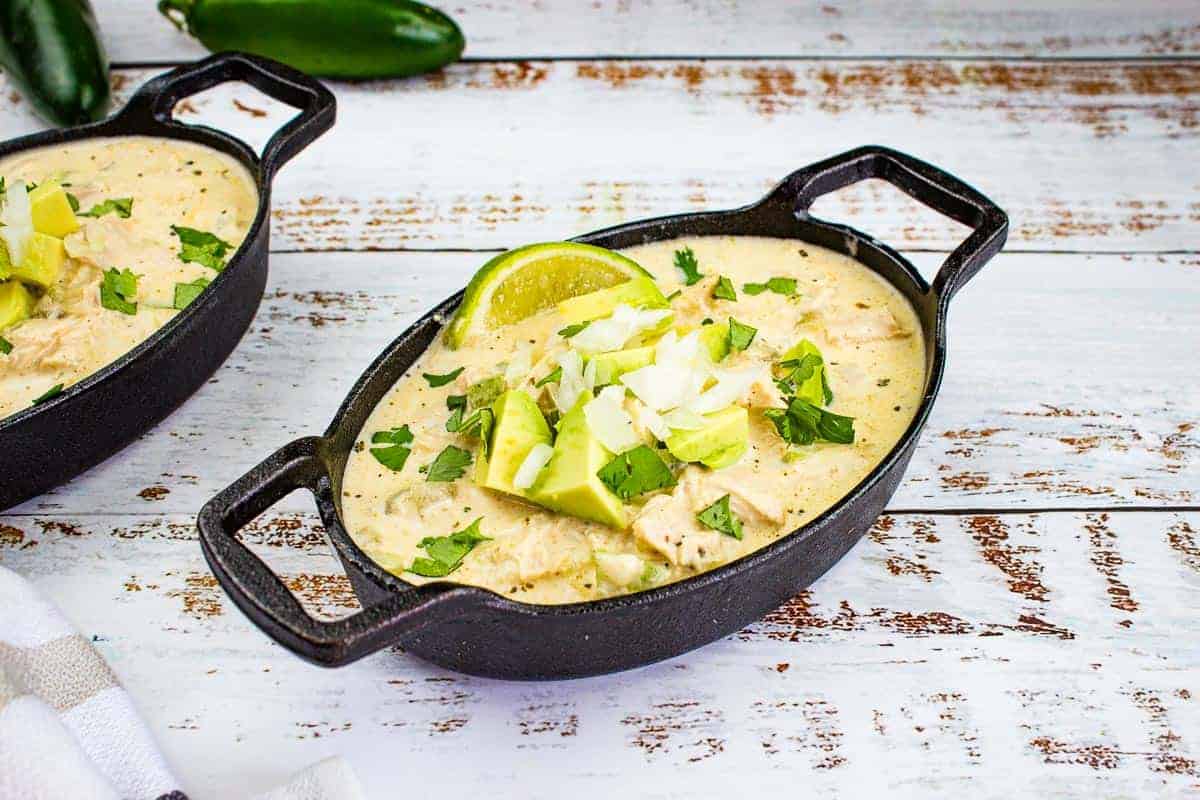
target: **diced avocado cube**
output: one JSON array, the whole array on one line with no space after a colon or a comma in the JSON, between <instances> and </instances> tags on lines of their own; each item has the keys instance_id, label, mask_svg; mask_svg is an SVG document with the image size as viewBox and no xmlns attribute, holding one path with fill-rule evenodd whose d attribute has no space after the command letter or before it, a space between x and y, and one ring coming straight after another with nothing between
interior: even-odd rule
<instances>
[{"instance_id":1,"label":"diced avocado cube","mask_svg":"<svg viewBox=\"0 0 1200 800\"><path fill-rule=\"evenodd\" d=\"M676 328L677 335L682 338L694 331L699 330L699 338L713 363L719 363L729 354L729 329L728 324L713 323L696 328L680 327Z\"/></svg>"},{"instance_id":2,"label":"diced avocado cube","mask_svg":"<svg viewBox=\"0 0 1200 800\"><path fill-rule=\"evenodd\" d=\"M512 485L515 474L534 445L541 443L550 444L552 440L550 429L535 401L522 390L510 390L501 395L492 407L495 417L487 458L481 453L477 460L474 479L477 485L520 496L525 494Z\"/></svg>"},{"instance_id":3,"label":"diced avocado cube","mask_svg":"<svg viewBox=\"0 0 1200 800\"><path fill-rule=\"evenodd\" d=\"M6 243L0 238L0 280L5 280L11 277L12 269L12 265Z\"/></svg>"},{"instance_id":4,"label":"diced avocado cube","mask_svg":"<svg viewBox=\"0 0 1200 800\"><path fill-rule=\"evenodd\" d=\"M29 192L32 220L35 231L51 236L61 238L76 231L80 227L65 191L56 181L45 181Z\"/></svg>"},{"instance_id":5,"label":"diced avocado cube","mask_svg":"<svg viewBox=\"0 0 1200 800\"><path fill-rule=\"evenodd\" d=\"M719 363L729 354L729 324L715 324L705 325L700 328L700 339L706 348L713 363Z\"/></svg>"},{"instance_id":6,"label":"diced avocado cube","mask_svg":"<svg viewBox=\"0 0 1200 800\"><path fill-rule=\"evenodd\" d=\"M674 430L666 441L669 452L681 461L701 463L713 469L719 469L735 463L746 452L749 435L749 415L744 407L734 405L720 411L705 415L705 426L695 430Z\"/></svg>"},{"instance_id":7,"label":"diced avocado cube","mask_svg":"<svg viewBox=\"0 0 1200 800\"><path fill-rule=\"evenodd\" d=\"M627 528L628 520L621 500L600 481L597 474L615 455L607 450L590 431L584 411L586 398L564 415L561 419L552 457L527 496L535 503L557 511L621 529Z\"/></svg>"},{"instance_id":8,"label":"diced avocado cube","mask_svg":"<svg viewBox=\"0 0 1200 800\"><path fill-rule=\"evenodd\" d=\"M655 354L655 347L650 345L625 350L602 353L592 356L589 360L595 364L596 373L595 385L599 387L615 383L620 375L654 364Z\"/></svg>"},{"instance_id":9,"label":"diced avocado cube","mask_svg":"<svg viewBox=\"0 0 1200 800\"><path fill-rule=\"evenodd\" d=\"M11 272L12 276L26 283L38 286L44 289L54 284L61 274L65 259L65 251L62 239L34 231L29 241L24 260L20 265L13 268Z\"/></svg>"},{"instance_id":10,"label":"diced avocado cube","mask_svg":"<svg viewBox=\"0 0 1200 800\"><path fill-rule=\"evenodd\" d=\"M35 306L36 300L26 287L14 279L0 283L0 331L24 320L31 316Z\"/></svg>"},{"instance_id":11,"label":"diced avocado cube","mask_svg":"<svg viewBox=\"0 0 1200 800\"><path fill-rule=\"evenodd\" d=\"M620 305L624 304L641 308L667 308L670 304L651 278L643 276L638 276L618 285L564 300L558 304L559 311L568 324L576 324L608 316Z\"/></svg>"}]
</instances>

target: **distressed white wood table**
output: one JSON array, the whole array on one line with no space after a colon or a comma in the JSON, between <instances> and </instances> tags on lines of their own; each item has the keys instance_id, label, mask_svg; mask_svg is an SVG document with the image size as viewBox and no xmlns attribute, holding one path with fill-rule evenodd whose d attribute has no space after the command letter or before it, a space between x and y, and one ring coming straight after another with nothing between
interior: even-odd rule
<instances>
[{"instance_id":1,"label":"distressed white wood table","mask_svg":"<svg viewBox=\"0 0 1200 800\"><path fill-rule=\"evenodd\" d=\"M1200 160L1200 6L1182 2L1016 2L863 2L817 4L675 0L461 2L452 7L469 37L468 61L423 79L333 86L340 104L338 127L286 168L276 187L272 279L255 325L226 365L179 411L124 452L63 488L0 516L0 562L34 579L101 648L140 706L194 798L229 798L274 784L291 771L333 753L349 757L373 797L595 797L864 796L1031 797L1200 796ZM203 564L192 521L204 500L282 442L321 429L361 369L422 310L461 284L492 251L652 214L747 203L796 166L867 141L905 149L968 179L1008 209L1013 224L1008 248L955 300L946 386L902 488L871 534L817 585L742 633L674 661L613 677L554 684L506 684L443 672L395 650L335 672L308 666L273 645L228 602ZM356 606L305 496L294 496L253 528L251 540L316 613L340 615ZM821 201L820 214L849 222L904 250L930 273L964 232L885 187L865 184ZM149 75L203 52L142 3L98 2L121 99ZM216 123L261 142L288 112L245 87L220 87L180 107L181 119ZM16 94L0 93L0 137L38 127Z\"/></svg>"}]
</instances>

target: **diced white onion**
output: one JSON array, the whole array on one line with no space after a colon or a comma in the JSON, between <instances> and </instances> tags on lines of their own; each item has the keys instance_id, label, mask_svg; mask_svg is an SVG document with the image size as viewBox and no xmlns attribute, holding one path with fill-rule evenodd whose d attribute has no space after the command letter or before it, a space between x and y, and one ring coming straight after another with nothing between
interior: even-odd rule
<instances>
[{"instance_id":1,"label":"diced white onion","mask_svg":"<svg viewBox=\"0 0 1200 800\"><path fill-rule=\"evenodd\" d=\"M551 396L560 412L565 413L571 410L586 389L583 373L582 359L578 352L570 349L559 358L558 366L562 368L561 377L557 384L549 384Z\"/></svg>"},{"instance_id":2,"label":"diced white onion","mask_svg":"<svg viewBox=\"0 0 1200 800\"><path fill-rule=\"evenodd\" d=\"M635 399L634 401L637 412L637 418L656 439L664 442L670 435L670 429L661 415L639 400Z\"/></svg>"},{"instance_id":3,"label":"diced white onion","mask_svg":"<svg viewBox=\"0 0 1200 800\"><path fill-rule=\"evenodd\" d=\"M741 400L748 392L753 384L762 377L764 368L761 364L740 369L714 369L711 374L716 380L716 384L703 392L693 401L687 404L688 410L700 414L713 413Z\"/></svg>"},{"instance_id":4,"label":"diced white onion","mask_svg":"<svg viewBox=\"0 0 1200 800\"><path fill-rule=\"evenodd\" d=\"M654 364L620 375L620 381L648 406L655 411L663 411L677 407L697 394L699 386L703 384L704 375L691 368L674 365L662 365Z\"/></svg>"},{"instance_id":5,"label":"diced white onion","mask_svg":"<svg viewBox=\"0 0 1200 800\"><path fill-rule=\"evenodd\" d=\"M0 213L0 221L4 226L0 231L0 237L3 237L11 262L14 266L19 265L24 261L28 245L34 231L32 219L31 206L25 184L19 180L8 188L5 194L5 201L3 209Z\"/></svg>"},{"instance_id":6,"label":"diced white onion","mask_svg":"<svg viewBox=\"0 0 1200 800\"><path fill-rule=\"evenodd\" d=\"M514 475L513 482L514 487L524 490L530 488L535 482L538 475L545 467L553 455L553 447L544 443L537 443L530 450Z\"/></svg>"},{"instance_id":7,"label":"diced white onion","mask_svg":"<svg viewBox=\"0 0 1200 800\"><path fill-rule=\"evenodd\" d=\"M507 386L511 388L519 386L528 378L532 368L531 348L527 346L520 348L509 361L505 368L504 377Z\"/></svg>"},{"instance_id":8,"label":"diced white onion","mask_svg":"<svg viewBox=\"0 0 1200 800\"><path fill-rule=\"evenodd\" d=\"M610 317L594 321L568 341L575 349L588 354L622 349L629 340L637 334L654 327L674 313L669 309L639 309L625 304L617 305Z\"/></svg>"},{"instance_id":9,"label":"diced white onion","mask_svg":"<svg viewBox=\"0 0 1200 800\"><path fill-rule=\"evenodd\" d=\"M590 358L585 367L583 373L583 379L586 390L590 393L594 391L596 385L597 371L596 361Z\"/></svg>"},{"instance_id":10,"label":"diced white onion","mask_svg":"<svg viewBox=\"0 0 1200 800\"><path fill-rule=\"evenodd\" d=\"M609 450L614 453L620 453L637 445L639 441L630 416L624 409L624 388L620 386L608 386L583 408L590 432Z\"/></svg>"}]
</instances>

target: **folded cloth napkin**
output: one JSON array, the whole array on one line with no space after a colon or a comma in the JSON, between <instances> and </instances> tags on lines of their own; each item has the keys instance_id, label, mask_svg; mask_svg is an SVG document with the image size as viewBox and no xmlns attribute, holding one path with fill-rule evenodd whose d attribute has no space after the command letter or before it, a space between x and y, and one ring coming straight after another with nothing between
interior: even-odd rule
<instances>
[{"instance_id":1,"label":"folded cloth napkin","mask_svg":"<svg viewBox=\"0 0 1200 800\"><path fill-rule=\"evenodd\" d=\"M71 625L55 606L41 597L28 581L0 566L0 797L4 800L59 800L66 798L105 800L187 800L131 701L102 657ZM360 800L362 793L347 763L334 757L301 772L286 784L261 796L258 800Z\"/></svg>"}]
</instances>

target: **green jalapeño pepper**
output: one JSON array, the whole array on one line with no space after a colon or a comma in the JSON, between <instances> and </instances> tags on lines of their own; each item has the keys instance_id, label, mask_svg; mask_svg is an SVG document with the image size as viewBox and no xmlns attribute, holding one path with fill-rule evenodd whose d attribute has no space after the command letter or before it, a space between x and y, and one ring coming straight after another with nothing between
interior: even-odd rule
<instances>
[{"instance_id":1,"label":"green jalape\u00f1o pepper","mask_svg":"<svg viewBox=\"0 0 1200 800\"><path fill-rule=\"evenodd\" d=\"M74 125L98 120L106 114L111 100L108 61L99 37L95 19L87 0L2 0L0 4L0 62L8 76L40 115L56 125Z\"/></svg>"},{"instance_id":2,"label":"green jalape\u00f1o pepper","mask_svg":"<svg viewBox=\"0 0 1200 800\"><path fill-rule=\"evenodd\" d=\"M464 47L463 33L450 17L437 10L413 0L159 0L158 9L182 29L194 35L211 51L234 50L265 56L317 76L355 79L406 76L432 71L458 59Z\"/></svg>"}]
</instances>

